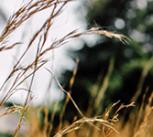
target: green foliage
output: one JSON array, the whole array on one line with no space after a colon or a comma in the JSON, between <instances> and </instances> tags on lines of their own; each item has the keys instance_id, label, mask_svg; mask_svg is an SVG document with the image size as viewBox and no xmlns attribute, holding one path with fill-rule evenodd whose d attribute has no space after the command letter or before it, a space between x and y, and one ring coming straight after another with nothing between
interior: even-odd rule
<instances>
[{"instance_id":1,"label":"green foliage","mask_svg":"<svg viewBox=\"0 0 153 137\"><path fill-rule=\"evenodd\" d=\"M86 17L88 26L90 27L97 26L111 31L115 31L130 37L130 41L127 43L122 43L118 41L106 38L102 38L92 47L85 43L83 49L76 51L71 51L69 52L73 58L79 57L80 61L76 78L76 80L72 89L72 95L74 99L79 100L79 96L73 96L73 92L79 92L88 94L92 97L98 95L101 89L101 85L105 83L105 77L107 77L109 67L109 63L112 58L114 59L113 71L110 75L108 86L105 90L103 94L104 97L101 97L102 103L104 107L113 102L120 100L125 103L130 102L132 98L136 93L140 87L142 88L135 100L139 102L147 88L149 88L149 92L152 92L153 87L151 83L153 82L152 67L153 43L152 36L153 18L152 20L153 6L153 1L145 1L144 5L142 5L135 0L127 0L129 1L121 0L116 1L112 0L97 0L90 2L93 4L86 8L88 12ZM66 72L64 76L66 80L66 76L70 78L70 73Z\"/></svg>"},{"instance_id":2,"label":"green foliage","mask_svg":"<svg viewBox=\"0 0 153 137\"><path fill-rule=\"evenodd\" d=\"M12 137L12 135L10 134L4 134L0 133L0 137Z\"/></svg>"}]
</instances>

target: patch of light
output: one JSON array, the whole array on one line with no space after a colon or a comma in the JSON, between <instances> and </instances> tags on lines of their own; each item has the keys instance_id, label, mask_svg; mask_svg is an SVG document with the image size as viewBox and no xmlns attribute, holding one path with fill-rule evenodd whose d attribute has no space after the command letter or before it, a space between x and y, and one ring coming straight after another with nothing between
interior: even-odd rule
<instances>
[{"instance_id":1,"label":"patch of light","mask_svg":"<svg viewBox=\"0 0 153 137\"><path fill-rule=\"evenodd\" d=\"M146 53L152 51L153 50L153 46L149 43L146 43L143 47L143 51Z\"/></svg>"},{"instance_id":2,"label":"patch of light","mask_svg":"<svg viewBox=\"0 0 153 137\"><path fill-rule=\"evenodd\" d=\"M136 16L136 14L133 9L129 9L127 13L127 17L130 19L137 17Z\"/></svg>"},{"instance_id":3,"label":"patch of light","mask_svg":"<svg viewBox=\"0 0 153 137\"><path fill-rule=\"evenodd\" d=\"M136 5L138 9L142 9L141 10L146 8L147 6L147 0L136 0Z\"/></svg>"},{"instance_id":4,"label":"patch of light","mask_svg":"<svg viewBox=\"0 0 153 137\"><path fill-rule=\"evenodd\" d=\"M123 19L119 18L116 19L114 24L117 29L123 29L125 26L125 21Z\"/></svg>"},{"instance_id":5,"label":"patch of light","mask_svg":"<svg viewBox=\"0 0 153 137\"><path fill-rule=\"evenodd\" d=\"M135 40L139 42L144 42L145 40L145 34L141 33L140 31L134 30L133 30L130 36Z\"/></svg>"},{"instance_id":6,"label":"patch of light","mask_svg":"<svg viewBox=\"0 0 153 137\"><path fill-rule=\"evenodd\" d=\"M153 15L152 15L148 17L147 18L146 20L147 24L152 24L153 22Z\"/></svg>"}]
</instances>

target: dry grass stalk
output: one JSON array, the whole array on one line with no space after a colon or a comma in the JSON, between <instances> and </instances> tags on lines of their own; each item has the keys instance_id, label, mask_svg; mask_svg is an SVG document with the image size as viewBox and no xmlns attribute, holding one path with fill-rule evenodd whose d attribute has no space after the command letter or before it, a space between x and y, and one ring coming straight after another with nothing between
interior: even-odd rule
<instances>
[{"instance_id":1,"label":"dry grass stalk","mask_svg":"<svg viewBox=\"0 0 153 137\"><path fill-rule=\"evenodd\" d=\"M72 39L77 38L83 35L87 35L96 34L104 36L110 38L114 38L124 43L127 43L129 39L124 35L101 29L102 28L92 28L86 31L82 32L75 30L49 44L46 48L45 46L47 41L49 37L50 28L52 27L53 21L61 12L65 6L69 2L73 0L40 0L34 1L30 0L25 4L14 14L10 18L7 23L0 36L0 52L13 49L18 45L23 43L21 42L15 42L12 44L8 44L10 35L25 22L33 16L41 11L45 10L49 8L51 9L48 17L42 25L33 36L30 40L23 53L16 62L12 69L10 73L0 88L0 92L6 89L5 94L0 103L1 108L7 100L12 96L19 90L23 90L27 92L27 96L22 107L13 106L5 111L0 115L1 116L7 115L11 113L18 112L20 116L17 127L15 131L13 136L16 137L19 135L19 131L22 124L23 119L28 112L32 113L34 109L28 110L29 105L32 98L31 96L33 83L38 70L42 68L48 63L48 59L45 58L45 55L52 51L54 49L64 45ZM66 96L66 100L63 111L61 114L61 119L63 117L67 103L71 101L78 112L81 118L75 121L71 124L67 124L60 122L59 131L53 136L57 137L61 137L65 135L68 135L72 133L76 136L75 132L82 134L81 130L83 126L90 126L89 130L93 129L93 136L99 135L98 132L102 132L103 136L110 136L115 135L116 132L118 137L118 131L114 128L116 123L118 120L118 112L122 109L128 107L134 106L133 102L128 105L121 105L116 112L112 119L109 118L109 116L111 109L106 112L104 116L91 118L85 116L89 114L84 114L77 105L73 99L70 91L66 91L62 86L51 70L47 68L47 70L53 77L58 86L61 90ZM32 133L28 136L43 136L48 137L51 133L53 128L53 124L48 122L48 115L49 111L46 107L45 112L45 118L44 116L45 125L43 131L40 130L39 120L36 116L38 110L35 110L33 114L29 118L33 128L28 131ZM36 51L34 60L26 66L23 66L22 61L25 57L28 52L33 46L37 40L39 41L35 47L37 51ZM108 86L109 77L111 74L113 68L113 64L111 61L110 67L108 71L108 75L105 80L100 92L98 98L96 105L97 110L100 104L100 100ZM69 84L71 89L74 83L77 70L77 64L74 70L72 77ZM28 88L19 88L27 79L30 79L30 84ZM12 80L13 82L7 88L7 83ZM53 114L51 120L53 123L55 114ZM151 111L148 117L150 117ZM110 107L116 106L115 105Z\"/></svg>"}]
</instances>

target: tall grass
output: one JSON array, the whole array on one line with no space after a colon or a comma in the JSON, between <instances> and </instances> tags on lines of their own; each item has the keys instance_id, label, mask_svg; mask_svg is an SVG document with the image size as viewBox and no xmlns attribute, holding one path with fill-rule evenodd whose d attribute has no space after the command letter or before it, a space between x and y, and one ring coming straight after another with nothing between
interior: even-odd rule
<instances>
[{"instance_id":1,"label":"tall grass","mask_svg":"<svg viewBox=\"0 0 153 137\"><path fill-rule=\"evenodd\" d=\"M71 89L75 81L75 77L77 72L77 66L79 62L77 59L76 64L74 69L72 77L69 83L69 91L66 91L62 86L51 69L46 68L45 66L49 61L49 59L46 59L45 55L51 52L55 49L61 47L74 38L78 38L83 35L89 35L96 34L107 37L112 39L114 38L124 43L128 42L129 39L125 36L121 34L114 33L100 28L92 28L83 32L76 30L70 32L66 35L60 38L55 40L49 44L46 42L49 38L49 33L53 24L56 19L62 12L62 11L68 3L73 0L37 0L35 1L29 0L22 6L10 17L5 26L0 36L0 53L9 51L7 50L12 50L18 46L22 46L22 41L15 42L10 44L9 39L11 35L29 19L40 12L50 8L50 12L48 12L48 17L41 26L29 40L27 45L22 54L16 61L6 79L1 83L0 92L4 91L4 95L0 101L0 107L2 110L0 113L0 118L10 114L18 114L18 123L13 133L12 134L13 137L21 136L34 137L47 137L51 136L58 137L66 136L77 137L93 136L122 137L144 137L153 135L152 130L153 126L151 120L152 122L152 114L153 116L152 105L153 95L151 95L148 101L148 104L144 104L138 109L136 113L131 113L131 117L122 129L122 120L119 120L119 112L123 109L130 107L134 107L133 98L131 104L123 105L125 104L119 105L116 103L107 108L105 114L100 114L100 103L107 88L109 84L109 78L113 70L113 58L110 62L110 66L99 93L93 98L96 100L94 106L89 106L88 111L85 113L81 110L73 99L71 95ZM32 87L36 77L38 69L45 69L54 79L56 83L61 90L65 95L66 99L59 112L55 110L59 107L58 103L51 106L38 107L33 107L29 105L32 99ZM7 107L5 104L16 92L21 90L27 92L23 105L12 105L11 107ZM64 120L63 118L65 114L65 109L69 101L71 101L79 114L79 116L73 118L73 122L69 123L70 122ZM34 53L35 57L31 63L24 65L23 60L26 56L31 48L35 48L36 52ZM137 94L139 94L139 89L141 88L141 84L150 67L147 65L144 70L144 72L142 75L142 79L140 79L140 85L138 85L138 89ZM27 79L31 81L27 88L21 88L21 85L26 82ZM26 128L24 132L20 132L21 127L25 121L27 124ZM116 110L112 117L111 115L112 110L115 106ZM90 117L91 113L94 113L94 117ZM139 95L135 95L134 98L138 96ZM52 109L50 111L49 107Z\"/></svg>"}]
</instances>

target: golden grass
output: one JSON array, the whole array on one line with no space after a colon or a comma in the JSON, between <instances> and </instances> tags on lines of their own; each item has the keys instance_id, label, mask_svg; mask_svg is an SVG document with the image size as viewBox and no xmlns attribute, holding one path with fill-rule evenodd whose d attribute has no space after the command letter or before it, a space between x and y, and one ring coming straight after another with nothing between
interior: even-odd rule
<instances>
[{"instance_id":1,"label":"golden grass","mask_svg":"<svg viewBox=\"0 0 153 137\"><path fill-rule=\"evenodd\" d=\"M132 137L152 137L152 130L153 126L152 122L153 110L151 104L153 100L152 95L149 100L150 100L141 111L139 109L137 114L135 113L131 113L131 118L125 123L120 119L119 118L119 112L123 109L127 109L130 107L135 107L134 103L133 103L126 105L120 105L116 111L113 117L110 119L110 114L112 110L118 103L113 104L103 115L95 117L88 117L84 116L89 114L85 114L82 117L75 120L71 123L67 121L60 121L59 125L58 125L55 130L53 126L54 116L52 112L51 118L52 116L52 120L48 123L48 111L47 107L43 109L45 114L44 117L44 127L40 129L40 120L38 116L39 112L40 114L40 109L32 108L31 108L27 111L29 123L29 127L27 132L29 133L28 136L43 136L47 137L53 135L51 136L58 137L82 137L86 136L99 137ZM52 131L55 134L51 134ZM88 108L91 109L93 108ZM138 123L137 125L135 124ZM124 128L123 126L124 123Z\"/></svg>"},{"instance_id":2,"label":"golden grass","mask_svg":"<svg viewBox=\"0 0 153 137\"><path fill-rule=\"evenodd\" d=\"M5 51L14 49L17 45L21 46L22 42L15 42L12 44L9 43L9 36L25 22L30 18L41 11L45 10L50 8L51 10L48 17L42 25L33 36L29 41L23 53L19 58L11 69L11 71L4 82L1 84L0 91L1 92L5 90L5 95L0 101L0 108L6 108L0 113L0 117L4 117L6 115L14 113L18 113L19 115L18 124L16 125L16 129L13 134L13 137L17 137L21 135L27 137L50 137L48 136L60 137L64 136L71 137L92 137L90 136L97 137L138 137L152 137L153 133L152 129L153 129L152 119L153 113L152 105L153 95L151 96L148 104L143 104L142 108L138 110L138 112L134 114L132 112L131 117L125 126L125 128L121 128L122 120L119 120L119 111L125 108L132 107L134 106L133 102L127 105L122 105L117 109L115 114L110 119L110 114L113 107L117 105L118 103L113 104L104 114L99 114L100 106L100 101L109 84L109 78L113 70L113 59L110 63L110 66L107 74L100 91L97 97L95 98L96 102L94 108L90 107L88 112L84 114L77 105L71 96L71 89L75 81L75 77L77 72L77 68L78 60L77 61L72 77L69 83L69 91L67 91L63 88L52 70L44 68L48 61L45 56L48 52L52 52L56 48L62 46L72 39L77 38L83 35L87 35L96 34L104 36L110 38L114 38L124 43L128 42L128 38L124 35L112 32L98 28L92 28L86 31L82 32L75 30L60 38L51 43L45 47L47 39L49 39L49 35L50 29L53 24L53 20L60 14L63 9L71 0L40 0L34 1L30 0L17 10L10 18L6 24L0 36L0 51L1 53ZM33 83L37 71L42 68L46 69L53 77L59 87L66 97L66 101L65 101L59 114L59 124L54 128L54 124L56 113L54 110L50 111L48 110L48 106L43 107L43 119L40 119L39 115L40 115L42 111L39 107L37 108L30 106L29 103L33 97L31 96ZM5 104L11 96L13 96L17 90L23 90L27 92L27 96L25 100L23 105L14 105L11 107L5 107ZM71 123L63 120L63 116L65 115L65 109L69 101L71 101L78 112L80 116L78 117L74 117L74 121ZM35 46L36 51L34 60L29 64L25 66L22 63L22 59L23 60L30 49ZM21 84L23 84L29 77L31 81L29 87L26 89L20 88ZM143 75L140 81L140 86L138 86L138 91L141 87L141 82L149 71L150 67L145 67ZM27 123L26 131L22 133L20 131L23 121ZM95 109L97 110L94 117L90 117L90 113ZM13 83L8 86L9 81L13 79ZM41 127L41 122L43 122L43 127ZM38 44L34 44L37 40ZM132 119L136 117L136 119Z\"/></svg>"}]
</instances>

